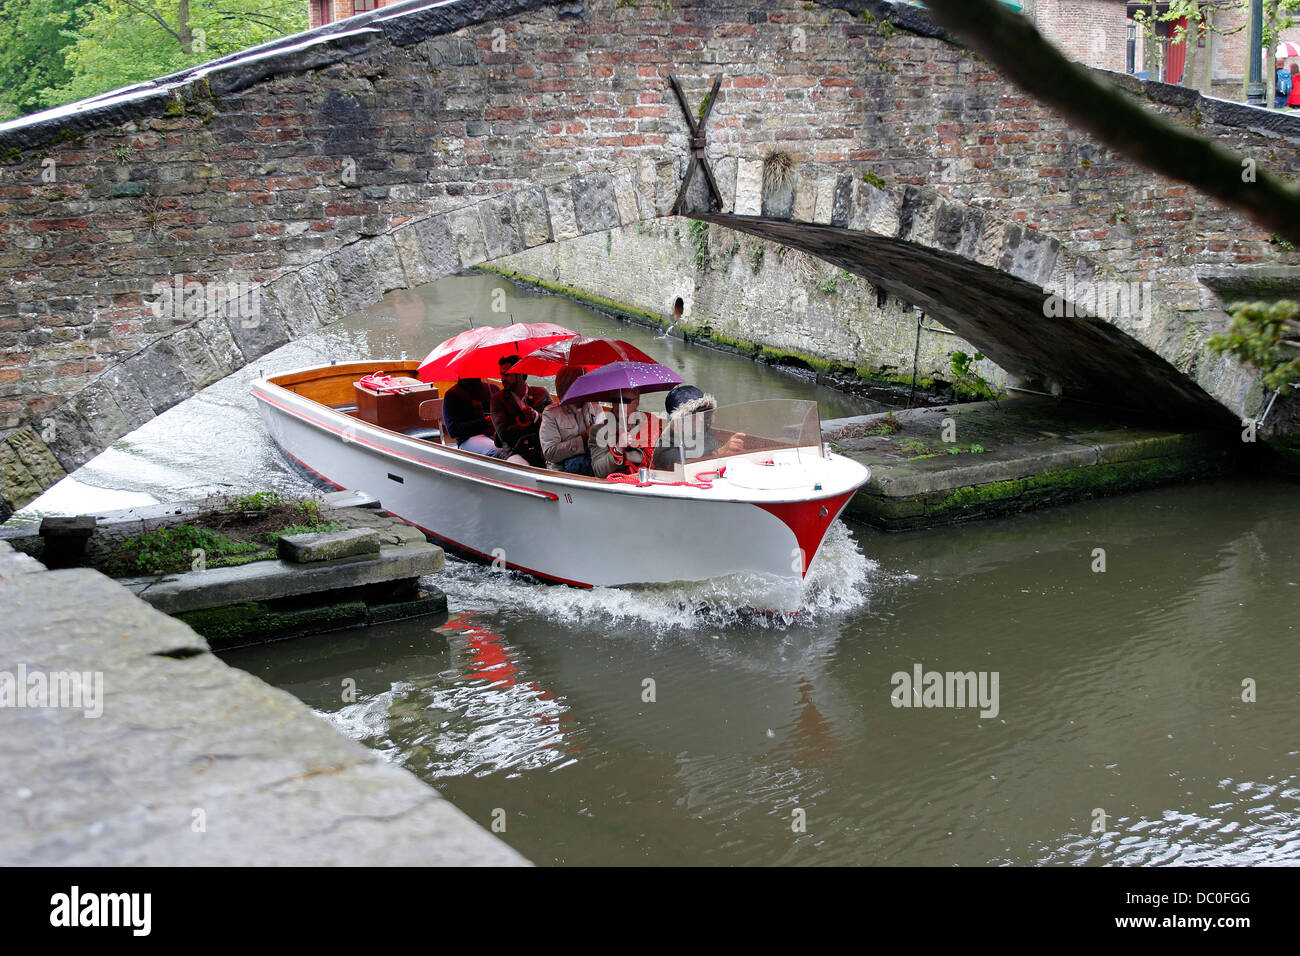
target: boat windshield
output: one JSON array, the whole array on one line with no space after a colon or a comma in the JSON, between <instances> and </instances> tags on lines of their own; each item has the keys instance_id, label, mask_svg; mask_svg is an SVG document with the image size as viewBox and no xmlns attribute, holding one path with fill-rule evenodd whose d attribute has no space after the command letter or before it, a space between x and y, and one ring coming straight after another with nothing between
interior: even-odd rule
<instances>
[{"instance_id":1,"label":"boat windshield","mask_svg":"<svg viewBox=\"0 0 1300 956\"><path fill-rule=\"evenodd\" d=\"M724 406L674 420L665 427L655 459L656 467L669 470L677 464L760 451L793 448L814 448L819 455L823 453L818 406L815 401L771 399Z\"/></svg>"}]
</instances>

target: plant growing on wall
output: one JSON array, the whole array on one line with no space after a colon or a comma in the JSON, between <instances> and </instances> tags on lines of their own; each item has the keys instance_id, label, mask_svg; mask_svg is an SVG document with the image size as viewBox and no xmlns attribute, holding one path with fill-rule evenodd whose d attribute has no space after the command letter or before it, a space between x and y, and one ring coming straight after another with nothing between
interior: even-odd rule
<instances>
[{"instance_id":1,"label":"plant growing on wall","mask_svg":"<svg viewBox=\"0 0 1300 956\"><path fill-rule=\"evenodd\" d=\"M708 271L709 262L708 223L698 220L692 220L688 227L689 240L693 251L692 259L695 266L702 271Z\"/></svg>"},{"instance_id":2,"label":"plant growing on wall","mask_svg":"<svg viewBox=\"0 0 1300 956\"><path fill-rule=\"evenodd\" d=\"M975 370L975 365L986 357L980 351L972 355L959 350L952 353L949 358L949 364L955 378L953 383L958 391L983 398L990 399L997 396L997 390Z\"/></svg>"}]
</instances>

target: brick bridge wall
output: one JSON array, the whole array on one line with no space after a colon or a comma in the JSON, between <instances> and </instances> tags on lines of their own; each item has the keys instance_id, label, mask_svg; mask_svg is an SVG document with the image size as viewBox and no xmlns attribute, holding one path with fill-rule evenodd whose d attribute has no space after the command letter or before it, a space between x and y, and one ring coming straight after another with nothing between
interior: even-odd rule
<instances>
[{"instance_id":1,"label":"brick bridge wall","mask_svg":"<svg viewBox=\"0 0 1300 956\"><path fill-rule=\"evenodd\" d=\"M968 337L1004 366L1088 392L1130 379L1168 384L1172 405L1251 414L1264 398L1248 374L1204 353L1202 342L1223 311L1204 274L1280 268L1288 278L1296 257L1239 216L1100 147L1013 87L975 54L948 40L917 8L876 0L814 4L780 0L694 3L491 0L425 7L413 0L65 111L0 125L0 435L0 470L13 503L182 398L281 343L400 288L526 248L666 214L684 168L687 132L664 78L676 71L696 103L716 70L725 78L707 133L730 211L754 217L719 221L816 251L904 296L935 300L1007 277L1006 315L987 314ZM1036 331L1043 291L1077 275L1155 281L1162 318L1148 329L1118 328L1142 374L1091 381L1028 340L1036 335L1097 345L1096 323L1060 319ZM1209 100L1177 87L1129 85L1156 109L1290 177L1300 168L1297 118ZM157 290L177 277L198 281L262 285L260 316L154 314ZM765 208L760 162L778 149L795 161L784 209ZM923 262L928 288L905 274L908 262Z\"/></svg>"}]
</instances>

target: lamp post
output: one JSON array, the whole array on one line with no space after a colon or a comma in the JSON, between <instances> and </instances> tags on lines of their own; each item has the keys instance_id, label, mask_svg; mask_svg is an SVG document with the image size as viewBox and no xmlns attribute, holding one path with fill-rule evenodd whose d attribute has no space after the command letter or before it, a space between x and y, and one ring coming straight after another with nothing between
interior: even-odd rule
<instances>
[{"instance_id":1,"label":"lamp post","mask_svg":"<svg viewBox=\"0 0 1300 956\"><path fill-rule=\"evenodd\" d=\"M1251 0L1249 35L1249 79L1247 89L1247 104L1264 107L1265 91L1262 76L1260 52L1263 42L1263 29L1262 0Z\"/></svg>"}]
</instances>

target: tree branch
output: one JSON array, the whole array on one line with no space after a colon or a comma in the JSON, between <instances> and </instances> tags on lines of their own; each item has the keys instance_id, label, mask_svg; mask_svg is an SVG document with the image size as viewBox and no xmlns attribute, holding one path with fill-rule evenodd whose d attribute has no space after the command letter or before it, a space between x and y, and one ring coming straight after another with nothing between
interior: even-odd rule
<instances>
[{"instance_id":1,"label":"tree branch","mask_svg":"<svg viewBox=\"0 0 1300 956\"><path fill-rule=\"evenodd\" d=\"M1189 184L1245 214L1277 234L1300 246L1300 192L1264 169L1257 168L1254 182L1243 181L1243 158L1145 109L1116 88L1096 78L1088 68L1068 60L1045 39L1028 19L993 0L928 0L928 8L939 23L961 37L1021 88L1100 140L1154 171Z\"/></svg>"},{"instance_id":2,"label":"tree branch","mask_svg":"<svg viewBox=\"0 0 1300 956\"><path fill-rule=\"evenodd\" d=\"M170 34L180 43L181 39L180 34L169 25L156 10L151 5L135 2L135 0L122 0L123 3L157 22L164 30Z\"/></svg>"}]
</instances>

